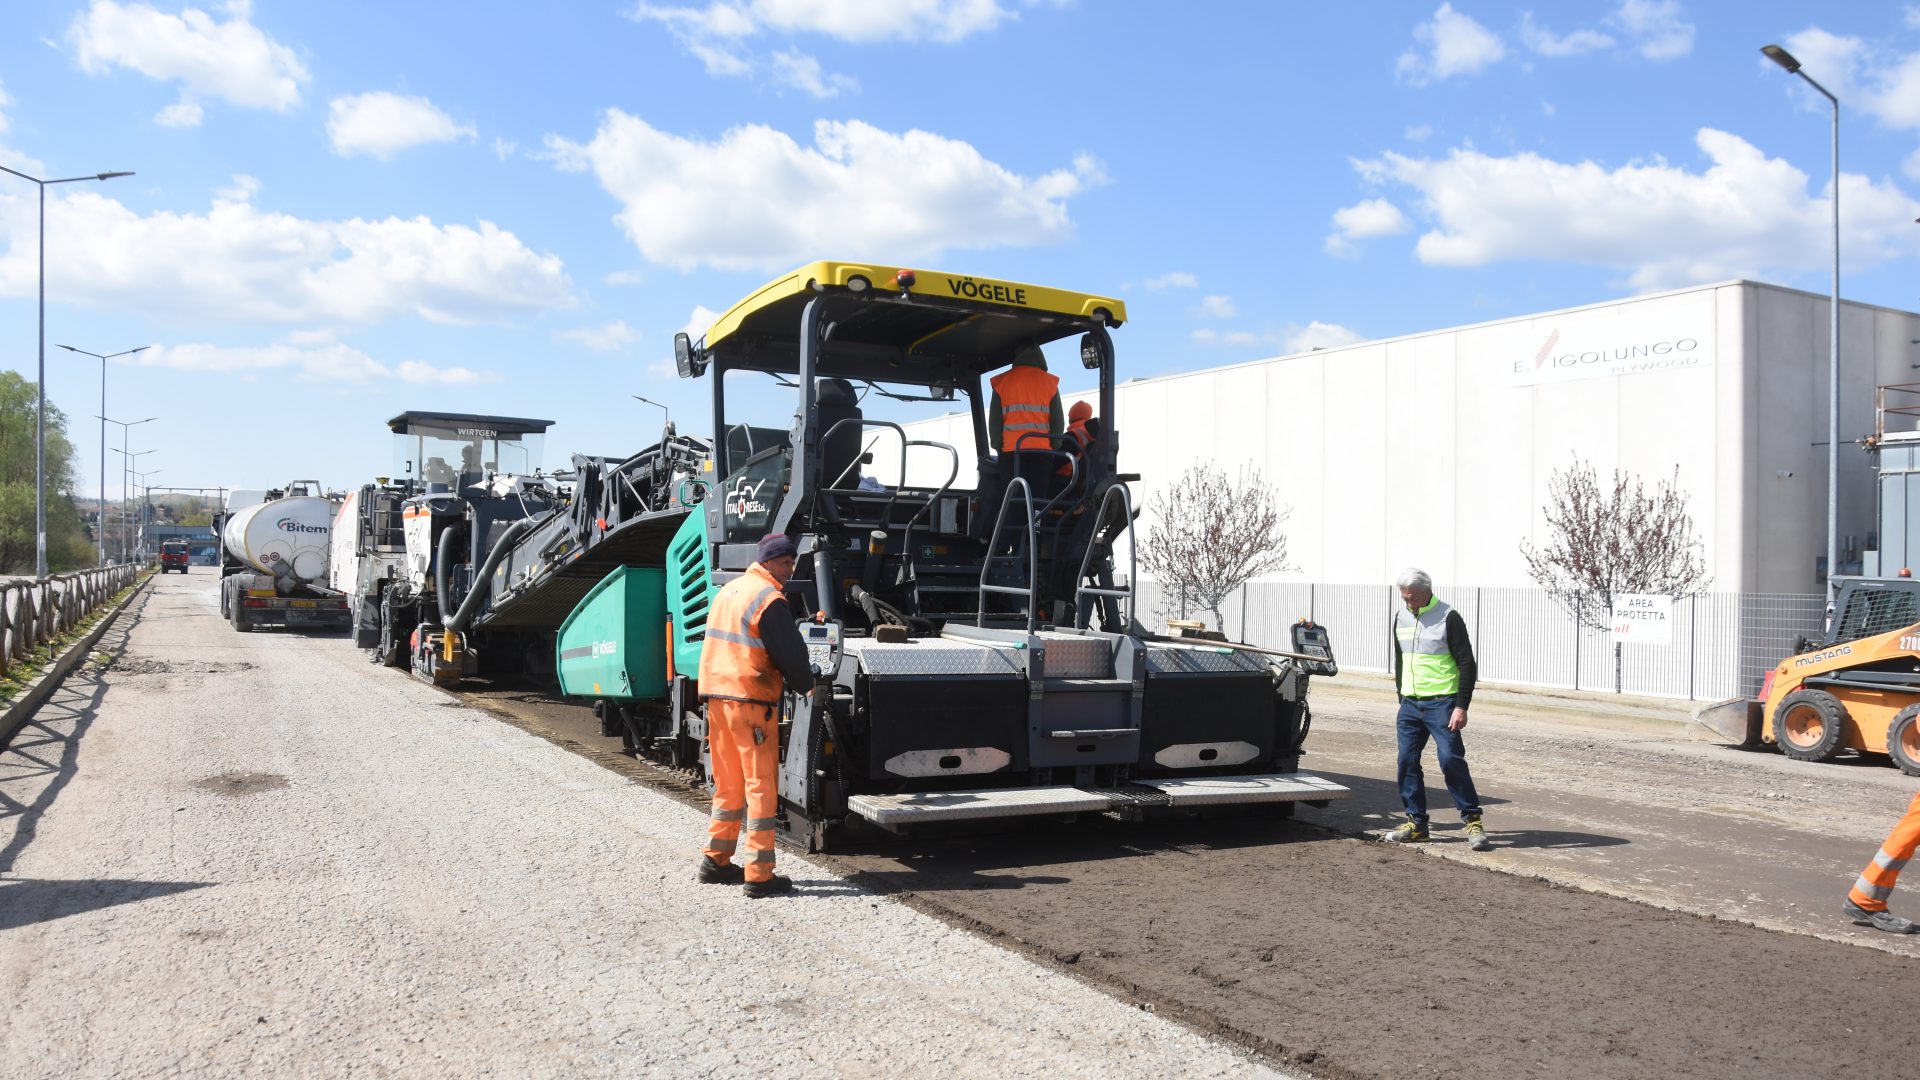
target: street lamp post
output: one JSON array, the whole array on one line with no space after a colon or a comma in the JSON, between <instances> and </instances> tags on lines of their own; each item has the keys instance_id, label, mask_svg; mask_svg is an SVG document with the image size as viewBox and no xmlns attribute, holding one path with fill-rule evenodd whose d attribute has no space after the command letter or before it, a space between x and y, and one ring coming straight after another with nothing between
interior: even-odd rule
<instances>
[{"instance_id":1,"label":"street lamp post","mask_svg":"<svg viewBox=\"0 0 1920 1080\"><path fill-rule=\"evenodd\" d=\"M143 556L145 552L144 539L144 529L151 511L150 500L150 483L147 478L164 470L160 469L144 471L134 471L134 475L139 478L141 488L143 492L143 504L142 511L139 517L137 535L139 539L137 549Z\"/></svg>"},{"instance_id":2,"label":"street lamp post","mask_svg":"<svg viewBox=\"0 0 1920 1080\"><path fill-rule=\"evenodd\" d=\"M1839 571L1837 518L1840 393L1839 366L1840 340L1840 203L1839 135L1840 107L1836 96L1802 70L1800 62L1785 50L1770 43L1761 49L1764 55L1790 73L1798 75L1830 102L1832 110L1832 192L1832 222L1833 244L1832 284L1830 301L1828 510L1827 519L1827 566L1829 589L1833 578Z\"/></svg>"},{"instance_id":3,"label":"street lamp post","mask_svg":"<svg viewBox=\"0 0 1920 1080\"><path fill-rule=\"evenodd\" d=\"M66 345L56 346L75 353L93 356L101 360L102 376L101 382L100 455L99 495L96 532L99 547L100 565L105 566L107 562L107 552L104 535L104 501L106 460L105 429L107 421L105 417L106 405L107 360L118 356L135 354L151 346L143 346L111 354L99 354Z\"/></svg>"},{"instance_id":4,"label":"street lamp post","mask_svg":"<svg viewBox=\"0 0 1920 1080\"><path fill-rule=\"evenodd\" d=\"M129 444L130 428L159 419L156 416L130 422L121 421L101 416L102 422L116 424L123 427L123 447L114 449L123 455L122 478L122 513L123 523L128 494L128 487L126 470L138 454L128 454L127 448ZM127 552L126 531L121 529L121 544L123 559ZM139 452L142 454L154 452L150 450Z\"/></svg>"},{"instance_id":5,"label":"street lamp post","mask_svg":"<svg viewBox=\"0 0 1920 1080\"><path fill-rule=\"evenodd\" d=\"M635 394L629 395L636 400L663 409L663 424L670 424L670 412L666 406L649 398Z\"/></svg>"},{"instance_id":6,"label":"street lamp post","mask_svg":"<svg viewBox=\"0 0 1920 1080\"><path fill-rule=\"evenodd\" d=\"M132 501L127 494L130 479L139 475L132 466L135 460L155 453L150 450L134 450L131 455L123 450L113 450L113 454L121 454L121 557L132 562Z\"/></svg>"},{"instance_id":7,"label":"street lamp post","mask_svg":"<svg viewBox=\"0 0 1920 1080\"><path fill-rule=\"evenodd\" d=\"M45 210L46 187L55 184L94 180L102 181L135 174L129 171L101 173L85 176L43 180L0 165L1 171L37 184L39 189L39 220L38 263L39 288L38 401L36 431L36 577L43 579L47 576L45 507L45 426L46 404L45 371Z\"/></svg>"}]
</instances>

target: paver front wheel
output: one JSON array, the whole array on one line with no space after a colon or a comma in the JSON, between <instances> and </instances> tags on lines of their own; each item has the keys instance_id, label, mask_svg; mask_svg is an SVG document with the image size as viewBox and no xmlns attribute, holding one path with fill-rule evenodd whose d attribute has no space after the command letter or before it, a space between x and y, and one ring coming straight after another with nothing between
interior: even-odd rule
<instances>
[{"instance_id":1,"label":"paver front wheel","mask_svg":"<svg viewBox=\"0 0 1920 1080\"><path fill-rule=\"evenodd\" d=\"M1890 723L1887 738L1888 753L1893 762L1907 775L1920 777L1920 703L1903 708Z\"/></svg>"},{"instance_id":2,"label":"paver front wheel","mask_svg":"<svg viewBox=\"0 0 1920 1080\"><path fill-rule=\"evenodd\" d=\"M1777 707L1774 716L1774 735L1784 753L1795 760L1821 762L1831 761L1841 748L1848 717L1844 705L1833 695L1822 690L1802 689L1788 694Z\"/></svg>"}]
</instances>

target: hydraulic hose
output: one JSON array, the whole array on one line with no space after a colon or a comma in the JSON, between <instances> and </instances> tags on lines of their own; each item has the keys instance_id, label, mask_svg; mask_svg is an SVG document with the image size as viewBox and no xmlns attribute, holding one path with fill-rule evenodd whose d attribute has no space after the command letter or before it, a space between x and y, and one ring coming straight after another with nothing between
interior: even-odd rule
<instances>
[{"instance_id":1,"label":"hydraulic hose","mask_svg":"<svg viewBox=\"0 0 1920 1080\"><path fill-rule=\"evenodd\" d=\"M477 572L470 590L456 613L444 624L446 629L453 631L461 631L477 609L481 600L490 592L492 573L511 546L535 526L536 518L523 518L509 526L495 543Z\"/></svg>"}]
</instances>

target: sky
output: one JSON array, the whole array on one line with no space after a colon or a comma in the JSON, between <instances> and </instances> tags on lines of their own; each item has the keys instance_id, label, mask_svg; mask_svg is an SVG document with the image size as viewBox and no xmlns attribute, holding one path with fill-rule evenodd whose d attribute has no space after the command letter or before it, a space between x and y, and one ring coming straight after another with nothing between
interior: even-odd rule
<instances>
[{"instance_id":1,"label":"sky","mask_svg":"<svg viewBox=\"0 0 1920 1080\"><path fill-rule=\"evenodd\" d=\"M671 340L783 272L815 259L872 260L1120 296L1130 313L1115 339L1120 377L1163 375L1741 277L1826 292L1831 257L1829 105L1762 54L1779 42L1842 101L1842 293L1856 301L1920 309L1920 6L1640 0L1528 7L1482 2L1347 4L1066 0L602 0L548 4L10 0L0 18L0 164L45 180L129 169L135 176L46 187L47 390L80 447L80 494L96 490L102 364L56 344L102 353L151 346L107 365L107 417L140 423L125 438L154 485L264 487L298 477L352 487L388 470L387 418L410 408L550 418L546 464L563 467L570 452L627 455L656 440L664 403L685 432L706 434L708 383L674 377ZM35 377L37 185L0 173L0 366Z\"/></svg>"}]
</instances>

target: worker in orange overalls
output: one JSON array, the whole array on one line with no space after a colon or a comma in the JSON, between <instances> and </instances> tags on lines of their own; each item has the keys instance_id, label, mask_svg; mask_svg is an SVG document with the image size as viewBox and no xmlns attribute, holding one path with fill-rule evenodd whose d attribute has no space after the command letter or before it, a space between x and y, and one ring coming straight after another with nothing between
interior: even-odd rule
<instances>
[{"instance_id":1,"label":"worker in orange overalls","mask_svg":"<svg viewBox=\"0 0 1920 1080\"><path fill-rule=\"evenodd\" d=\"M1900 871L1920 848L1920 794L1917 794L1874 858L1861 873L1850 890L1843 911L1854 923L1897 934L1914 933L1915 925L1912 921L1892 914L1887 903Z\"/></svg>"},{"instance_id":2,"label":"worker in orange overalls","mask_svg":"<svg viewBox=\"0 0 1920 1080\"><path fill-rule=\"evenodd\" d=\"M784 685L805 692L814 682L807 651L783 594L796 562L796 544L784 534L772 534L758 541L755 564L719 590L709 609L699 671L699 694L705 701L713 785L709 840L697 870L701 883L743 883L747 898L759 898L793 891L791 880L774 873L779 751L778 706ZM747 846L744 871L731 862L744 824Z\"/></svg>"},{"instance_id":3,"label":"worker in orange overalls","mask_svg":"<svg viewBox=\"0 0 1920 1080\"><path fill-rule=\"evenodd\" d=\"M1083 477L1086 470L1086 452L1096 436L1092 405L1086 401L1076 401L1068 411L1067 439L1062 448L1080 460ZM1063 462L1056 471L1056 476L1064 480L1072 477L1073 463Z\"/></svg>"}]
</instances>

